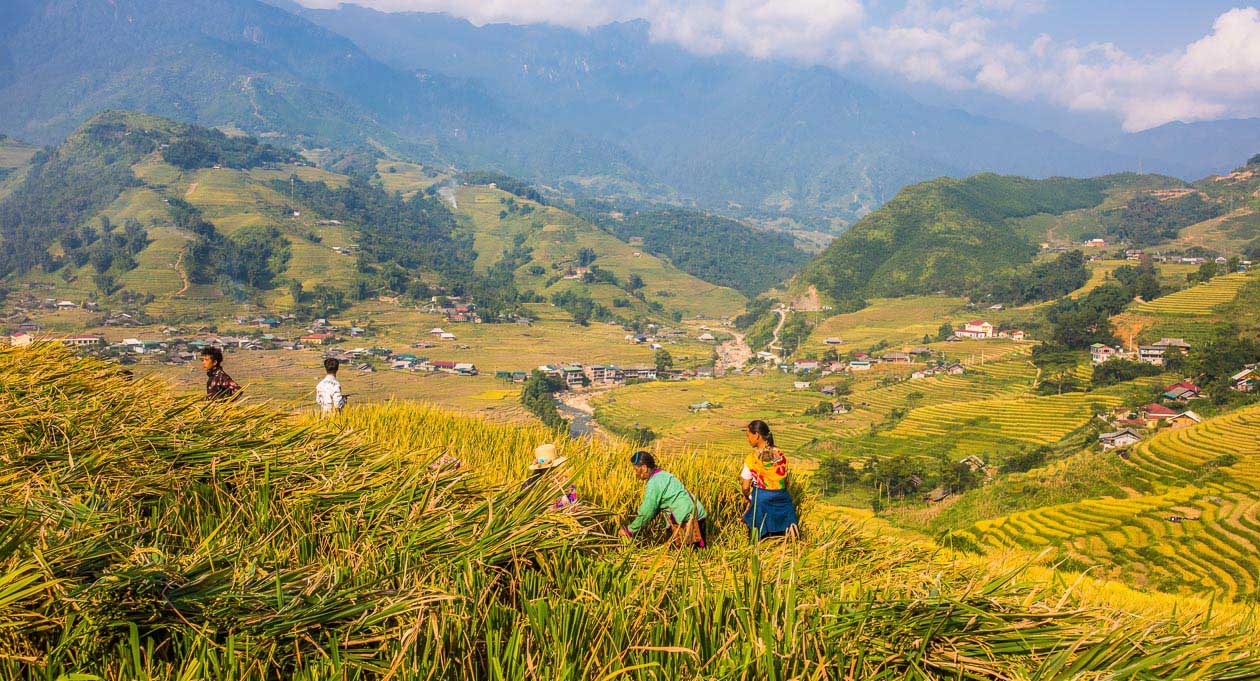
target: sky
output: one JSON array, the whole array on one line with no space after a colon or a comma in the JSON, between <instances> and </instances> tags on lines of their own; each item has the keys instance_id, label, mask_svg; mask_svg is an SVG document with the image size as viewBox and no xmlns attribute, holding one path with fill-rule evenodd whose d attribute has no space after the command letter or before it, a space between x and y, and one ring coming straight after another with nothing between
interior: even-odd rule
<instances>
[{"instance_id":1,"label":"sky","mask_svg":"<svg viewBox=\"0 0 1260 681\"><path fill-rule=\"evenodd\" d=\"M587 28L621 20L642 19L650 22L652 39L676 44L699 54L733 53L894 74L902 80L964 93L977 92L1019 102L1045 103L1071 112L1113 115L1127 132L1138 131L1178 120L1186 122L1260 116L1260 5L1212 0L881 0L353 0L381 11L442 11L477 23L548 23L575 28ZM309 7L335 7L340 0L299 0Z\"/></svg>"}]
</instances>

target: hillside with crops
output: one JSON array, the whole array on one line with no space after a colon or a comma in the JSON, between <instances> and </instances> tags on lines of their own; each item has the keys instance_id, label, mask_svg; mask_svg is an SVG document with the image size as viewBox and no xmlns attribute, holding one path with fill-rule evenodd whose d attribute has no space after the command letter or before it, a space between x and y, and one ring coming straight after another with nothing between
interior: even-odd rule
<instances>
[{"instance_id":1,"label":"hillside with crops","mask_svg":"<svg viewBox=\"0 0 1260 681\"><path fill-rule=\"evenodd\" d=\"M703 281L565 211L486 186L461 187L450 175L416 164L383 161L369 169L325 170L295 151L248 137L118 110L97 115L54 150L39 154L18 143L0 142L0 166L11 178L0 178L0 281L10 288L36 288L60 299L87 300L168 321L204 319L206 315L273 314L306 309L308 316L326 316L379 295L426 302L432 295L471 295L489 318L523 313L522 305L562 296L568 309L584 306L622 319L732 316L742 311L745 297L733 288Z\"/></svg>"},{"instance_id":2,"label":"hillside with crops","mask_svg":"<svg viewBox=\"0 0 1260 681\"><path fill-rule=\"evenodd\" d=\"M1172 678L1240 678L1257 674L1255 624L1236 608L1186 598L1174 603L1085 580L1069 588L1044 569L977 561L870 534L801 497L807 535L798 543L749 545L739 528L730 462L677 454L663 462L707 503L717 536L707 552L677 553L656 545L659 535L626 545L612 533L633 505L637 492L622 444L560 439L583 503L564 511L546 511L562 481L522 488L524 453L555 435L541 427L496 426L411 403L355 408L323 422L273 411L265 404L210 404L50 346L0 350L0 500L6 520L0 545L0 665L6 678L467 678L726 677L999 678L1104 674Z\"/></svg>"}]
</instances>

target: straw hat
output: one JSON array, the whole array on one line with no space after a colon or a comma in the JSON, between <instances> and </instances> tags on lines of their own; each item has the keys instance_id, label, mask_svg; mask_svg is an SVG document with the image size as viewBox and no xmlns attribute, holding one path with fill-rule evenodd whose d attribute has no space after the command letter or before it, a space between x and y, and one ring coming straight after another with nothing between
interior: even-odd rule
<instances>
[{"instance_id":1,"label":"straw hat","mask_svg":"<svg viewBox=\"0 0 1260 681\"><path fill-rule=\"evenodd\" d=\"M554 444L547 443L537 447L534 452L534 462L528 467L532 470L543 470L553 468L562 464L567 460L567 457L557 455L557 450Z\"/></svg>"}]
</instances>

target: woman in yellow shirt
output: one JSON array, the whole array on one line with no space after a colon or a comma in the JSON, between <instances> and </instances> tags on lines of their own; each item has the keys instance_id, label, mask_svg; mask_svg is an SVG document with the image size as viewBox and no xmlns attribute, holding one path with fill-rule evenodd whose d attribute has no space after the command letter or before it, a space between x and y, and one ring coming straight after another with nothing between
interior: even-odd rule
<instances>
[{"instance_id":1,"label":"woman in yellow shirt","mask_svg":"<svg viewBox=\"0 0 1260 681\"><path fill-rule=\"evenodd\" d=\"M743 517L752 537L757 540L770 536L797 535L799 520L787 485L788 465L785 455L775 446L773 436L768 425L764 421L754 420L748 424L746 431L747 440L753 451L745 458L741 476L741 486L750 503Z\"/></svg>"}]
</instances>

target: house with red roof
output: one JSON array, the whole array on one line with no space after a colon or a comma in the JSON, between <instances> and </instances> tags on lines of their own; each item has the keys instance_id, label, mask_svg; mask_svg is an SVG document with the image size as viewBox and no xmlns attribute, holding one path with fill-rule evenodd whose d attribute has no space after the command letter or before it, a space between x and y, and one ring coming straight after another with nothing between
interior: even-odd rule
<instances>
[{"instance_id":1,"label":"house with red roof","mask_svg":"<svg viewBox=\"0 0 1260 681\"><path fill-rule=\"evenodd\" d=\"M1163 397L1167 399L1185 402L1193 399L1197 399L1201 397L1201 389L1195 384L1187 379L1166 387Z\"/></svg>"},{"instance_id":2,"label":"house with red roof","mask_svg":"<svg viewBox=\"0 0 1260 681\"><path fill-rule=\"evenodd\" d=\"M1140 417L1148 426L1152 426L1164 420L1172 418L1178 415L1177 411L1156 403L1151 403L1140 408Z\"/></svg>"}]
</instances>

